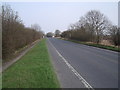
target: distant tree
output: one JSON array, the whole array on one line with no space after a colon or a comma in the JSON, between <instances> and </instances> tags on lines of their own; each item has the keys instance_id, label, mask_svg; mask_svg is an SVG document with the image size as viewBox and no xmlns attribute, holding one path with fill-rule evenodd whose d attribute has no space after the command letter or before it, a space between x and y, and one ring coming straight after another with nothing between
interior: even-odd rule
<instances>
[{"instance_id":1,"label":"distant tree","mask_svg":"<svg viewBox=\"0 0 120 90\"><path fill-rule=\"evenodd\" d=\"M115 46L120 45L120 28L119 28L116 26L112 26L110 30L109 28L109 33L111 37L111 39L113 43Z\"/></svg>"},{"instance_id":2,"label":"distant tree","mask_svg":"<svg viewBox=\"0 0 120 90\"><path fill-rule=\"evenodd\" d=\"M41 27L37 24L33 24L32 26L31 24L31 28L32 28L37 31L41 31Z\"/></svg>"},{"instance_id":3,"label":"distant tree","mask_svg":"<svg viewBox=\"0 0 120 90\"><path fill-rule=\"evenodd\" d=\"M69 38L67 36L68 32L67 34L68 31L65 31L61 33L61 37L65 38Z\"/></svg>"},{"instance_id":4,"label":"distant tree","mask_svg":"<svg viewBox=\"0 0 120 90\"><path fill-rule=\"evenodd\" d=\"M31 28L36 31L39 32L39 36L41 39L44 35L44 32L42 31L40 26L38 24L35 24L31 25Z\"/></svg>"},{"instance_id":5,"label":"distant tree","mask_svg":"<svg viewBox=\"0 0 120 90\"><path fill-rule=\"evenodd\" d=\"M60 37L61 31L60 30L56 30L55 33L55 37Z\"/></svg>"}]
</instances>

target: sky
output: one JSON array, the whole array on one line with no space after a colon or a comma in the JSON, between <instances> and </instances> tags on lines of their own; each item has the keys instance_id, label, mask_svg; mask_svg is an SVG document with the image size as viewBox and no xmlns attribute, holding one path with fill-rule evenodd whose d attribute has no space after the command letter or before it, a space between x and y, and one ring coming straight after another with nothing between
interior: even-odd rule
<instances>
[{"instance_id":1,"label":"sky","mask_svg":"<svg viewBox=\"0 0 120 90\"><path fill-rule=\"evenodd\" d=\"M88 11L93 10L97 10L104 14L114 25L118 25L118 3L116 2L6 2L6 4L9 4L13 10L18 12L18 14L21 18L22 19L25 26L30 27L32 23L33 24L39 24L44 32L46 33L49 32L53 32L58 29L58 30L63 31L67 30L70 24L73 24L77 22L80 18L80 17L85 15Z\"/></svg>"}]
</instances>

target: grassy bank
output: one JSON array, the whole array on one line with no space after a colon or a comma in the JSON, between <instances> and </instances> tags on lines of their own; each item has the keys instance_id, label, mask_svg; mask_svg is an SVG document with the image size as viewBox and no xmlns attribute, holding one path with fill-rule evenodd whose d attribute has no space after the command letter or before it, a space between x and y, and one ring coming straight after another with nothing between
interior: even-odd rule
<instances>
[{"instance_id":1,"label":"grassy bank","mask_svg":"<svg viewBox=\"0 0 120 90\"><path fill-rule=\"evenodd\" d=\"M25 55L19 60L14 64L6 70L3 73L2 79L3 83L2 82L3 88L59 88L59 84L56 76L53 69L49 56L46 45L46 42L44 38L42 41L41 41L35 46Z\"/></svg>"},{"instance_id":2,"label":"grassy bank","mask_svg":"<svg viewBox=\"0 0 120 90\"><path fill-rule=\"evenodd\" d=\"M2 64L6 64L5 63L10 61L17 57L23 52L27 49L34 45L36 43L40 41L40 39L37 40L31 43L26 45L23 47L18 49L8 57L7 58L3 58Z\"/></svg>"},{"instance_id":3,"label":"grassy bank","mask_svg":"<svg viewBox=\"0 0 120 90\"><path fill-rule=\"evenodd\" d=\"M86 45L96 47L105 49L114 51L119 52L120 52L120 48L118 48L113 46L109 46L100 44L90 43L78 41L76 40L64 39L65 40L77 43Z\"/></svg>"}]
</instances>

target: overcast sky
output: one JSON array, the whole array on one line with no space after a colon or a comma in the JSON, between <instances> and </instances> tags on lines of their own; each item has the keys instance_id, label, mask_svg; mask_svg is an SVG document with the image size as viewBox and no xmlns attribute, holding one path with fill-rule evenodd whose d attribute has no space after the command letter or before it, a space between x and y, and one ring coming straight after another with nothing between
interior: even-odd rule
<instances>
[{"instance_id":1,"label":"overcast sky","mask_svg":"<svg viewBox=\"0 0 120 90\"><path fill-rule=\"evenodd\" d=\"M53 32L57 29L61 30L62 31L66 30L70 24L77 22L81 16L84 16L88 11L93 10L98 10L106 16L107 16L110 21L115 25L119 24L118 23L118 3L116 2L6 2L11 6L13 10L18 11L19 16L20 16L23 21L23 23L27 26L31 26L31 24L36 24L36 23L40 25L42 29L45 33L48 32Z\"/></svg>"}]
</instances>

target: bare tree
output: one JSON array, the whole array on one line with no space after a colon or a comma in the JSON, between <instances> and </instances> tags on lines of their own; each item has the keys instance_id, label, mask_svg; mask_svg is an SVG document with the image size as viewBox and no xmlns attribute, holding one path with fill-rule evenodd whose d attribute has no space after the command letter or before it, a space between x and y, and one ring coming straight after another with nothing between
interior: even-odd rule
<instances>
[{"instance_id":1,"label":"bare tree","mask_svg":"<svg viewBox=\"0 0 120 90\"><path fill-rule=\"evenodd\" d=\"M37 31L41 31L41 27L37 24L33 24L32 26L31 24L31 28L32 28Z\"/></svg>"},{"instance_id":2,"label":"bare tree","mask_svg":"<svg viewBox=\"0 0 120 90\"><path fill-rule=\"evenodd\" d=\"M40 24L34 24L30 26L32 27L31 28L39 32L39 37L42 38L43 37L43 33L44 33L39 25Z\"/></svg>"},{"instance_id":3,"label":"bare tree","mask_svg":"<svg viewBox=\"0 0 120 90\"><path fill-rule=\"evenodd\" d=\"M95 42L98 43L100 42L101 37L103 34L104 30L105 30L109 27L110 23L110 21L106 18L108 17L106 17L101 13L100 12L95 10L92 10L88 12L85 17L88 25L91 27L89 27L90 29L92 37L94 34L96 35Z\"/></svg>"},{"instance_id":4,"label":"bare tree","mask_svg":"<svg viewBox=\"0 0 120 90\"><path fill-rule=\"evenodd\" d=\"M111 37L111 39L112 41L115 46L120 45L120 36L119 38L120 34L120 28L116 27L118 26L113 26L109 29L109 33Z\"/></svg>"},{"instance_id":5,"label":"bare tree","mask_svg":"<svg viewBox=\"0 0 120 90\"><path fill-rule=\"evenodd\" d=\"M107 18L107 17L100 12L95 10L92 10L88 12L85 16L81 17L79 21L78 22L74 24L70 24L69 28L68 30L63 32L61 36L66 38L78 40L83 41L87 41L96 42L97 44L100 43L101 39L106 35L108 35L108 30L109 32L109 33L111 37L111 38L115 45L119 45L120 41L119 42L120 38L118 36L120 35L120 31L119 27L118 29L114 27L111 28L112 24L111 23Z\"/></svg>"},{"instance_id":6,"label":"bare tree","mask_svg":"<svg viewBox=\"0 0 120 90\"><path fill-rule=\"evenodd\" d=\"M2 55L4 60L5 58L5 60L13 55L15 51L35 41L36 40L41 38L40 35L41 34L43 33L38 31L38 30L42 29L38 27L38 26L34 28L26 28L22 22L21 18L19 17L17 12L13 11L9 5L3 5L2 8L2 31L3 29L2 34Z\"/></svg>"}]
</instances>

